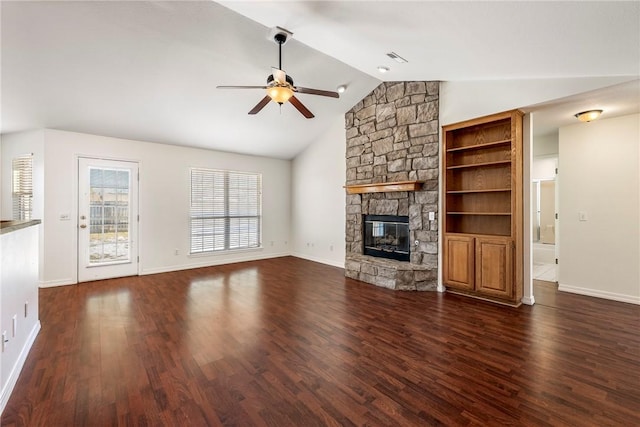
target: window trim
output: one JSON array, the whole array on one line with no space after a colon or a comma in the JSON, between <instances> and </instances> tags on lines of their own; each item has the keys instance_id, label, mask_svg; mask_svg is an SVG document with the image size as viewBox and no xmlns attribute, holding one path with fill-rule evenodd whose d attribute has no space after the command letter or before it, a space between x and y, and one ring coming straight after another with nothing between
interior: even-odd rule
<instances>
[{"instance_id":1,"label":"window trim","mask_svg":"<svg viewBox=\"0 0 640 427\"><path fill-rule=\"evenodd\" d=\"M33 216L33 153L18 156L12 159L11 191L12 197L12 218L15 220L31 220Z\"/></svg>"},{"instance_id":2,"label":"window trim","mask_svg":"<svg viewBox=\"0 0 640 427\"><path fill-rule=\"evenodd\" d=\"M213 254L223 254L240 251L253 251L262 249L262 173L195 167L191 167L190 172L189 238L189 247L188 256L205 256ZM251 195L256 197L255 201L246 204L236 205L235 208L240 211L255 211L256 215L243 213L239 214L230 212L232 199L232 190L236 190L236 196L241 196L243 187L232 187L230 183L235 182L243 176L256 180L255 186L250 186L243 189ZM248 228L255 227L255 233L231 233L233 219L249 219ZM247 246L232 247L232 242L234 235L239 240L248 239ZM198 188L193 184L198 179L208 179L210 188L206 188L202 185ZM223 220L223 234L215 232L215 220ZM194 220L211 221L211 225L194 226ZM216 238L222 236L224 241L222 248L215 248L220 242L216 242ZM220 182L222 178L222 197L215 193L216 188L220 190ZM207 229L211 242L205 242ZM208 201L202 200L206 198L205 191L209 191ZM193 240L199 234L202 241ZM196 199L200 199L200 204L197 208ZM255 224L251 224L251 220L255 221ZM200 211L198 215L197 211L198 207ZM218 212L214 212L217 208Z\"/></svg>"}]
</instances>

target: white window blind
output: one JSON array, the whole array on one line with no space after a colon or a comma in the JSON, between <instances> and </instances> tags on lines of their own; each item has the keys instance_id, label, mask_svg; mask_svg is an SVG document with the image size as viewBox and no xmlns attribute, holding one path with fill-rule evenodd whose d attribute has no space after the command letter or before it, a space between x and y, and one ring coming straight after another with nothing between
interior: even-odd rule
<instances>
[{"instance_id":1,"label":"white window blind","mask_svg":"<svg viewBox=\"0 0 640 427\"><path fill-rule=\"evenodd\" d=\"M240 249L255 248L261 246L261 175L254 173L234 172L230 171L192 168L191 172L190 249L191 254Z\"/></svg>"},{"instance_id":2,"label":"white window blind","mask_svg":"<svg viewBox=\"0 0 640 427\"><path fill-rule=\"evenodd\" d=\"M30 154L14 158L12 162L12 188L13 220L30 220L32 216L33 202L33 156Z\"/></svg>"}]
</instances>

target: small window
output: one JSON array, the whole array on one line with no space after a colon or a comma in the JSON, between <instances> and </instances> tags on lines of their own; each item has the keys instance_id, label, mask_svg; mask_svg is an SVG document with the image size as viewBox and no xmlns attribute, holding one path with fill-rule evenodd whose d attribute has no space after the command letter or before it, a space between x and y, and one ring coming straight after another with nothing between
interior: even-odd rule
<instances>
[{"instance_id":1,"label":"small window","mask_svg":"<svg viewBox=\"0 0 640 427\"><path fill-rule=\"evenodd\" d=\"M200 169L192 168L191 173L190 239L190 253L194 254L230 250L256 248L261 246L261 174L207 169Z\"/></svg>"},{"instance_id":2,"label":"small window","mask_svg":"<svg viewBox=\"0 0 640 427\"><path fill-rule=\"evenodd\" d=\"M13 220L29 220L32 218L33 202L33 156L30 154L14 158L12 162L12 188Z\"/></svg>"}]
</instances>

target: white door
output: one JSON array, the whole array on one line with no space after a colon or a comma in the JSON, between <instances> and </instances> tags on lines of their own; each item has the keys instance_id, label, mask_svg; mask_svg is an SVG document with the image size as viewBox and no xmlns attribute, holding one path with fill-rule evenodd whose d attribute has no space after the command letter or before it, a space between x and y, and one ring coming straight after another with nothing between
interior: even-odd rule
<instances>
[{"instance_id":1,"label":"white door","mask_svg":"<svg viewBox=\"0 0 640 427\"><path fill-rule=\"evenodd\" d=\"M82 282L134 275L138 275L138 242L137 238L138 224L138 164L134 162L79 158L79 173L78 188L79 192L78 213L78 281Z\"/></svg>"}]
</instances>

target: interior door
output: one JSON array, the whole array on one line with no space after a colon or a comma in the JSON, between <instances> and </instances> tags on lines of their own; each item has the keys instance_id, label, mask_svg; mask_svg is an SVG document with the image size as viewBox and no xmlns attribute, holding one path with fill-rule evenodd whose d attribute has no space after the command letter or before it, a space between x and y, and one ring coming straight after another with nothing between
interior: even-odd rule
<instances>
[{"instance_id":1,"label":"interior door","mask_svg":"<svg viewBox=\"0 0 640 427\"><path fill-rule=\"evenodd\" d=\"M84 158L79 158L78 203L78 281L82 282L134 275L138 275L138 164L134 162Z\"/></svg>"}]
</instances>

